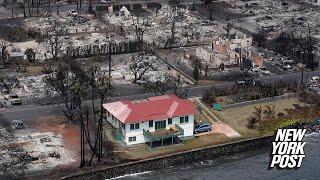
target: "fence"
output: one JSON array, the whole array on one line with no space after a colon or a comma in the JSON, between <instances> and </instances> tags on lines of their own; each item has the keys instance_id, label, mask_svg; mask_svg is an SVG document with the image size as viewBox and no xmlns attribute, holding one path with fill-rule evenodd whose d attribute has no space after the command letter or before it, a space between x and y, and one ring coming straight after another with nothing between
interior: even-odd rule
<instances>
[{"instance_id":1,"label":"fence","mask_svg":"<svg viewBox=\"0 0 320 180\"><path fill-rule=\"evenodd\" d=\"M255 100L247 101L239 103L232 104L223 106L223 109L234 108L243 106L247 105L251 105L257 103L264 103L274 101L285 99L291 98L294 97L299 97L299 94L297 93L290 93L292 94L287 94L279 96L272 97L268 98L259 99Z\"/></svg>"}]
</instances>

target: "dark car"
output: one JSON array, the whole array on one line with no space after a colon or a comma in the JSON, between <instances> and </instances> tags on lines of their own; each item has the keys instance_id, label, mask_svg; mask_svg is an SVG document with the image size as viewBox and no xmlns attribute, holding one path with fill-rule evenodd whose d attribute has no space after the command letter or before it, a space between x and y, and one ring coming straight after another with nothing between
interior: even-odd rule
<instances>
[{"instance_id":1,"label":"dark car","mask_svg":"<svg viewBox=\"0 0 320 180\"><path fill-rule=\"evenodd\" d=\"M209 124L203 124L199 125L196 125L194 128L194 134L197 134L203 132L210 132L212 130L212 126Z\"/></svg>"},{"instance_id":2,"label":"dark car","mask_svg":"<svg viewBox=\"0 0 320 180\"><path fill-rule=\"evenodd\" d=\"M14 128L18 130L22 129L26 129L25 128L23 121L19 120L14 120L13 123Z\"/></svg>"},{"instance_id":3,"label":"dark car","mask_svg":"<svg viewBox=\"0 0 320 180\"><path fill-rule=\"evenodd\" d=\"M320 117L317 119L316 119L315 123L318 125L320 125Z\"/></svg>"}]
</instances>

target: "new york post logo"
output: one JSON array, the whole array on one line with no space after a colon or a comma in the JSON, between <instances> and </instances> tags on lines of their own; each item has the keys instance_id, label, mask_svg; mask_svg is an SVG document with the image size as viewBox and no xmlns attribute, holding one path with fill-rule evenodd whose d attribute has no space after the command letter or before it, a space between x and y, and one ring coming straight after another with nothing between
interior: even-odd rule
<instances>
[{"instance_id":1,"label":"new york post logo","mask_svg":"<svg viewBox=\"0 0 320 180\"><path fill-rule=\"evenodd\" d=\"M284 168L295 169L300 168L303 158L305 158L304 147L306 143L307 142L302 142L302 140L305 134L306 130L307 129L278 129L276 135L275 140L272 144L272 149L270 153L270 161L268 169L272 169L276 167L278 169L286 169Z\"/></svg>"}]
</instances>

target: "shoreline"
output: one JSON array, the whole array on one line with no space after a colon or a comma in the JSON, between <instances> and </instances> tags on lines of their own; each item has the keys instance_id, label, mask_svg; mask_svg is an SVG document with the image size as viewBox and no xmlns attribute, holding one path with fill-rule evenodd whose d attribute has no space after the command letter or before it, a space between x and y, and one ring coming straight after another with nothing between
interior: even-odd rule
<instances>
[{"instance_id":1,"label":"shoreline","mask_svg":"<svg viewBox=\"0 0 320 180\"><path fill-rule=\"evenodd\" d=\"M179 156L189 154L191 159L194 158L200 161L207 160L215 160L221 157L230 156L236 155L248 151L258 151L263 149L267 150L274 139L274 135L270 135L272 136L267 136L240 140L222 144L204 147L165 155L134 161L113 165L103 166L99 166L89 169L74 169L75 171L67 176L65 172L55 176L54 179L81 179L83 176L86 179L100 179L113 178L150 171L158 170L164 167L162 162L159 167L158 165L156 168L144 167L141 164L159 160L168 161L172 161L169 159L174 159L175 156ZM210 150L217 148L222 148L225 152L224 146L230 146L230 149L237 148L239 143L260 141L262 139L269 139L266 144L261 143L261 142L256 145L249 145L251 148L242 148L239 150L228 150L227 153L219 150L214 153L212 157L206 155L206 150ZM304 123L292 125L285 128L303 128L307 129L306 136L310 135L314 133L320 133L320 125L318 125L313 122L308 122ZM41 179L51 174L49 170L45 172L38 172L37 175L25 176L25 178L30 179ZM109 170L117 167L120 168L124 166L129 166L134 169L138 167L138 171L124 170L126 171L113 172L109 175ZM186 161L178 159L174 164L183 165L187 165L192 163L197 160ZM192 157L192 152L198 152L197 157ZM53 170L53 172L58 171L58 173L59 168ZM98 173L98 177L94 175ZM107 175L102 175L105 173ZM137 167L133 166L137 165Z\"/></svg>"},{"instance_id":2,"label":"shoreline","mask_svg":"<svg viewBox=\"0 0 320 180\"><path fill-rule=\"evenodd\" d=\"M79 172L62 177L59 179L105 179L119 177L127 174L131 174L161 169L171 166L189 164L198 160L212 160L224 156L234 155L240 153L253 150L257 150L265 148L269 148L275 136L269 136L249 139L232 142L219 145L212 146L200 148L182 152L175 153L148 159L132 162L117 165L108 167L98 168L97 169Z\"/></svg>"},{"instance_id":3,"label":"shoreline","mask_svg":"<svg viewBox=\"0 0 320 180\"><path fill-rule=\"evenodd\" d=\"M139 179L139 177L142 177L142 179L153 177L157 177L156 179L161 178L165 177L161 174L171 172L177 173L181 173L184 169L188 169L192 168L192 170L197 172L198 170L205 171L208 169L215 169L215 168L220 166L224 166L231 163L235 163L243 161L247 159L253 158L256 156L266 155L269 154L270 148L260 148L262 149L253 150L226 156L222 156L212 160L205 160L188 164L181 165L168 167L164 169L152 171L148 171L137 173L127 174L113 178L110 178L110 180L120 179L127 178ZM306 133L304 138L311 138L315 136L319 137L320 133L320 131L311 131L307 133ZM316 141L310 141L319 143L320 141L320 140ZM309 140L305 141L309 143Z\"/></svg>"}]
</instances>

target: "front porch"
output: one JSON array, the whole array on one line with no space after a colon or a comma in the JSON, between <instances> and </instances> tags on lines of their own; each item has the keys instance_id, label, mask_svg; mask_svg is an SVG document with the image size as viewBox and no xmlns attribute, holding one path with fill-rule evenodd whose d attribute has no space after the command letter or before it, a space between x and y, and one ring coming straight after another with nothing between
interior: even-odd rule
<instances>
[{"instance_id":1,"label":"front porch","mask_svg":"<svg viewBox=\"0 0 320 180\"><path fill-rule=\"evenodd\" d=\"M167 143L171 138L171 145L174 145L174 140L175 138L179 140L181 137L181 143L183 143L184 130L179 126L177 125L173 126L175 127L170 127L170 129L165 129L157 130L153 132L145 131L147 130L143 129L143 135L147 138L149 139L149 146L151 150L153 146L153 142L161 142L161 148L162 146L163 148L165 140Z\"/></svg>"}]
</instances>

